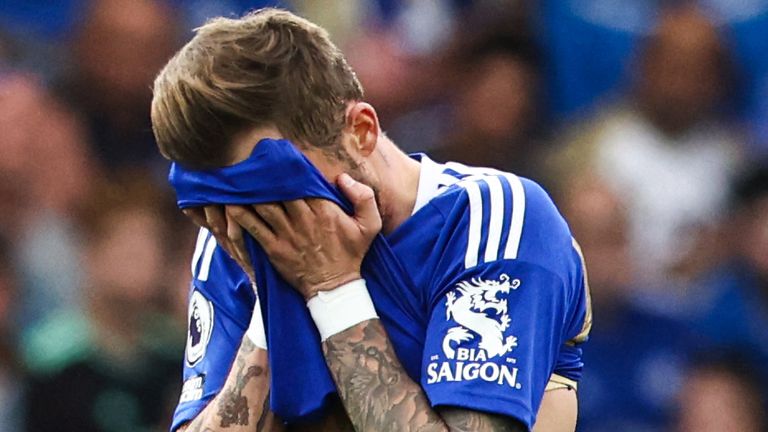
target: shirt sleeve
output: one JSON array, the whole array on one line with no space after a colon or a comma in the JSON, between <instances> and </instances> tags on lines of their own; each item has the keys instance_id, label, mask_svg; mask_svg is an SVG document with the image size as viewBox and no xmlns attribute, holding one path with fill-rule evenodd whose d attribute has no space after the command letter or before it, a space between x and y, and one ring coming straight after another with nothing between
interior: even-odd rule
<instances>
[{"instance_id":1,"label":"shirt sleeve","mask_svg":"<svg viewBox=\"0 0 768 432\"><path fill-rule=\"evenodd\" d=\"M428 306L430 316L422 359L421 384L433 406L446 405L510 416L532 428L547 384L556 370L575 381L581 373L581 351L570 342L579 338L585 318L583 266L566 223L546 192L534 182L507 174L470 177L458 183L452 197L445 193L443 210L446 220L444 255L431 284Z\"/></svg>"},{"instance_id":2,"label":"shirt sleeve","mask_svg":"<svg viewBox=\"0 0 768 432\"><path fill-rule=\"evenodd\" d=\"M216 246L215 241L207 232L199 238L192 265L193 279L191 283L187 317L188 325L187 340L183 363L183 384L179 402L173 416L172 431L195 418L218 393L223 386L249 323L255 297L248 278L235 262L220 248Z\"/></svg>"},{"instance_id":3,"label":"shirt sleeve","mask_svg":"<svg viewBox=\"0 0 768 432\"><path fill-rule=\"evenodd\" d=\"M566 380L557 379L561 382L567 382L569 387L576 387L582 376L582 371L584 366L582 354L582 344L588 340L592 325L592 310L587 271L581 250L577 242L573 240L573 253L577 258L573 259L580 264L580 268L571 278L571 282L575 287L572 300L566 313L565 336L566 341L562 344L553 373Z\"/></svg>"},{"instance_id":4,"label":"shirt sleeve","mask_svg":"<svg viewBox=\"0 0 768 432\"><path fill-rule=\"evenodd\" d=\"M562 329L568 293L563 281L550 271L531 263L515 260L501 260L473 268L463 273L449 286L433 308L428 326L423 360L422 385L433 406L447 405L511 416L532 427L545 387L554 368L563 338Z\"/></svg>"}]
</instances>

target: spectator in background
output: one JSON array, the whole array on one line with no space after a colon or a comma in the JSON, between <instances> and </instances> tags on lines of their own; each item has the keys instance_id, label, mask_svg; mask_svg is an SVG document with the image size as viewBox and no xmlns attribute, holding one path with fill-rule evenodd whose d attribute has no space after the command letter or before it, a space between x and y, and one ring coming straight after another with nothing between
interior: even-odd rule
<instances>
[{"instance_id":1,"label":"spectator in background","mask_svg":"<svg viewBox=\"0 0 768 432\"><path fill-rule=\"evenodd\" d=\"M78 308L79 286L78 238L73 229L71 215L87 194L89 185L96 174L90 163L83 129L74 116L40 86L34 78L10 72L0 80L0 150L0 234L14 245L13 254L19 266L19 275L23 288L20 297L18 318L23 329L59 309Z\"/></svg>"},{"instance_id":2,"label":"spectator in background","mask_svg":"<svg viewBox=\"0 0 768 432\"><path fill-rule=\"evenodd\" d=\"M14 317L16 310L16 301L18 294L18 285L10 251L6 242L0 238L0 430L7 431L16 431L21 429L21 417L22 407L21 403L22 389L21 365L17 362L15 333L16 327Z\"/></svg>"},{"instance_id":3,"label":"spectator in background","mask_svg":"<svg viewBox=\"0 0 768 432\"><path fill-rule=\"evenodd\" d=\"M71 48L74 63L71 73L59 87L65 99L81 113L87 124L94 153L106 168L147 167L162 163L155 146L149 120L150 88L155 75L177 46L180 27L179 16L166 2L151 0L135 0L127 2L119 0L92 0L84 13L84 18L75 32Z\"/></svg>"},{"instance_id":4,"label":"spectator in background","mask_svg":"<svg viewBox=\"0 0 768 432\"><path fill-rule=\"evenodd\" d=\"M539 75L538 54L532 40L526 36L520 25L510 26L516 30L510 31L507 24L494 30L482 32L478 37L459 33L459 40L471 39L471 43L461 43L452 68L458 72L452 85L453 91L452 111L445 120L443 135L438 137L439 145L430 155L441 161L453 160L476 166L489 166L521 175L537 177L538 156L543 148L533 139L538 117Z\"/></svg>"},{"instance_id":5,"label":"spectator in background","mask_svg":"<svg viewBox=\"0 0 768 432\"><path fill-rule=\"evenodd\" d=\"M722 432L726 431L751 432L765 431L768 426L768 419L766 415L765 395L764 387L754 380L753 369L740 361L728 359L716 359L702 362L693 367L688 373L680 395L680 411L677 432Z\"/></svg>"},{"instance_id":6,"label":"spectator in background","mask_svg":"<svg viewBox=\"0 0 768 432\"><path fill-rule=\"evenodd\" d=\"M638 44L656 26L663 7L676 4L696 4L721 28L727 32L727 43L733 50L741 74L739 82L746 92L737 96L738 111L749 110L760 99L756 88L768 73L768 1L700 0L627 0L617 1L595 0L540 0L534 2L539 24L539 33L548 65L546 81L551 109L558 118L578 115L593 108L595 103L621 88L626 82L625 77L629 59Z\"/></svg>"},{"instance_id":7,"label":"spectator in background","mask_svg":"<svg viewBox=\"0 0 768 432\"><path fill-rule=\"evenodd\" d=\"M348 54L348 59L365 89L365 97L377 107L377 112L383 123L388 124L409 111L418 110L444 90L446 74L451 75L436 60L450 42L459 23L474 2L453 1L376 0L365 2L338 0L320 3L304 0L295 1L297 9L322 26L327 25L335 42ZM418 143L405 142L405 147L410 148L414 145L419 149L425 149ZM351 23L338 19L345 16L358 22L349 27ZM329 3L334 6L342 12L332 12Z\"/></svg>"},{"instance_id":8,"label":"spectator in background","mask_svg":"<svg viewBox=\"0 0 768 432\"><path fill-rule=\"evenodd\" d=\"M195 28L203 25L206 21L212 17L221 16L239 16L252 10L267 7L278 7L291 9L295 2L292 0L165 0L173 5L183 11L186 18L186 26L189 28Z\"/></svg>"},{"instance_id":9,"label":"spectator in background","mask_svg":"<svg viewBox=\"0 0 768 432\"><path fill-rule=\"evenodd\" d=\"M299 11L308 12L311 19L330 29L333 37L348 54L348 59L366 90L365 98L377 106L377 112L382 122L390 125L386 131L406 152L429 151L445 145L454 132L456 116L455 105L462 103L456 89L466 87L466 79L476 80L467 62L481 59L472 56L471 50L489 48L485 51L516 51L516 47L497 46L494 50L492 38L517 39L507 30L521 28L523 12L521 3L476 2L463 0L436 2L385 0L360 3L346 0L335 0L328 3L345 12L337 13L327 5L304 0L295 2ZM499 78L510 77L505 63L504 71L490 79L496 84L500 83ZM474 72L488 74L488 64ZM339 17L360 21L355 26ZM515 97L511 102L505 101L504 110L517 101ZM500 82L506 94L510 85ZM359 3L349 8L349 3Z\"/></svg>"},{"instance_id":10,"label":"spectator in background","mask_svg":"<svg viewBox=\"0 0 768 432\"><path fill-rule=\"evenodd\" d=\"M757 101L757 107L752 122L752 126L755 135L754 152L757 156L764 159L768 158L768 71L762 83L757 92L758 96Z\"/></svg>"},{"instance_id":11,"label":"spectator in background","mask_svg":"<svg viewBox=\"0 0 768 432\"><path fill-rule=\"evenodd\" d=\"M579 389L579 415L578 430L588 432L664 432L670 430L674 417L674 403L692 344L685 326L680 322L664 317L645 307L633 298L633 260L630 254L628 225L625 210L612 190L594 173L585 171L557 187L557 201L582 249L588 268L595 324L584 352L585 371Z\"/></svg>"},{"instance_id":12,"label":"spectator in background","mask_svg":"<svg viewBox=\"0 0 768 432\"><path fill-rule=\"evenodd\" d=\"M32 375L29 390L26 423L29 430L37 432L158 430L169 425L171 409L180 386L177 360L183 345L183 334L161 309L162 303L168 292L164 270L169 263L168 247L172 244L167 225L169 218L164 210L171 200L158 192L139 172L125 177L130 180L105 185L97 190L83 212L82 227L85 237L84 269L87 282L82 293L86 305L84 314L66 314L55 316L29 334L24 343L25 361Z\"/></svg>"},{"instance_id":13,"label":"spectator in background","mask_svg":"<svg viewBox=\"0 0 768 432\"><path fill-rule=\"evenodd\" d=\"M757 165L747 172L735 184L732 202L732 215L727 224L727 237L731 242L719 245L724 249L733 248L732 258L721 266L714 269L699 282L699 303L692 320L695 329L708 340L713 350L743 349L755 355L750 360L756 365L768 365L768 165Z\"/></svg>"},{"instance_id":14,"label":"spectator in background","mask_svg":"<svg viewBox=\"0 0 768 432\"><path fill-rule=\"evenodd\" d=\"M605 110L596 118L584 124L566 143L566 147L556 159L560 158L559 166L566 166L573 172L591 167L627 206L631 254L642 286L670 288L675 282L682 286L714 261L719 248L714 247L717 222L725 208L729 184L738 165L741 140L718 113L728 95L732 77L727 53L713 24L694 6L678 6L664 11L658 27L641 48L634 85L626 100Z\"/></svg>"}]
</instances>

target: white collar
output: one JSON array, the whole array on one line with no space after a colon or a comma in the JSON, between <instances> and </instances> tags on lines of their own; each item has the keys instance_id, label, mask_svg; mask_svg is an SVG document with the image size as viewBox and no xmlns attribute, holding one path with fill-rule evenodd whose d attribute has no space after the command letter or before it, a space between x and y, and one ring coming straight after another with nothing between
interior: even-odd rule
<instances>
[{"instance_id":1,"label":"white collar","mask_svg":"<svg viewBox=\"0 0 768 432\"><path fill-rule=\"evenodd\" d=\"M426 154L417 154L412 156L419 159L421 165L417 193L412 215L425 206L431 200L438 195L440 176L444 170L444 166L431 160Z\"/></svg>"}]
</instances>

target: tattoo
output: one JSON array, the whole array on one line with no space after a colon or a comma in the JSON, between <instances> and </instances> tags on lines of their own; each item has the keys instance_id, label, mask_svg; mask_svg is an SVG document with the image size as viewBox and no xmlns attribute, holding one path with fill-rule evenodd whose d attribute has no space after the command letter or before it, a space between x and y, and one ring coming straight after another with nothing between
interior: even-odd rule
<instances>
[{"instance_id":1,"label":"tattoo","mask_svg":"<svg viewBox=\"0 0 768 432\"><path fill-rule=\"evenodd\" d=\"M217 413L220 418L220 427L226 428L235 425L245 426L249 424L249 420L250 412L248 399L243 393L244 388L252 378L263 375L266 371L263 367L256 365L246 366L246 355L251 353L256 349L255 345L247 336L243 341L233 369L235 375L234 386L225 390L220 396L218 403L218 409ZM262 411L262 419L264 414Z\"/></svg>"},{"instance_id":2,"label":"tattoo","mask_svg":"<svg viewBox=\"0 0 768 432\"><path fill-rule=\"evenodd\" d=\"M191 422L178 430L182 432L221 432L228 430L264 432L269 431L275 432L284 430L283 426L269 409L268 374L268 367L263 354L256 355L257 346L247 337L243 340L225 384L218 396ZM255 378L262 381L256 386L248 386ZM251 414L255 417L252 426Z\"/></svg>"},{"instance_id":3,"label":"tattoo","mask_svg":"<svg viewBox=\"0 0 768 432\"><path fill-rule=\"evenodd\" d=\"M428 431L446 431L446 425L438 415L431 408L421 388L408 377L396 356L383 327L378 320L372 320L342 332L327 339L323 346L327 362L336 382L339 393L351 420L357 431L403 431L407 430Z\"/></svg>"},{"instance_id":4,"label":"tattoo","mask_svg":"<svg viewBox=\"0 0 768 432\"><path fill-rule=\"evenodd\" d=\"M257 347L251 339L246 337L245 339L244 337L240 348L240 353L243 354L249 354L256 350Z\"/></svg>"},{"instance_id":5,"label":"tattoo","mask_svg":"<svg viewBox=\"0 0 768 432\"><path fill-rule=\"evenodd\" d=\"M220 400L218 413L221 418L221 427L228 427L232 425L248 425L250 412L247 397L242 395L242 391L250 379L254 377L259 376L264 372L263 368L259 366L249 366L244 374L241 368L238 372L235 389L229 389Z\"/></svg>"},{"instance_id":6,"label":"tattoo","mask_svg":"<svg viewBox=\"0 0 768 432\"><path fill-rule=\"evenodd\" d=\"M492 431L499 432L524 432L528 429L521 423L508 417L487 413L483 413L471 411L465 409L450 407L445 407L440 410L440 415L450 427L451 431L460 432Z\"/></svg>"},{"instance_id":7,"label":"tattoo","mask_svg":"<svg viewBox=\"0 0 768 432\"><path fill-rule=\"evenodd\" d=\"M325 357L336 383L342 401L356 430L361 431L391 431L520 432L526 431L526 427L516 420L508 417L458 408L443 408L440 414L433 410L420 386L411 380L400 363L379 320L370 320L331 337L323 345Z\"/></svg>"}]
</instances>

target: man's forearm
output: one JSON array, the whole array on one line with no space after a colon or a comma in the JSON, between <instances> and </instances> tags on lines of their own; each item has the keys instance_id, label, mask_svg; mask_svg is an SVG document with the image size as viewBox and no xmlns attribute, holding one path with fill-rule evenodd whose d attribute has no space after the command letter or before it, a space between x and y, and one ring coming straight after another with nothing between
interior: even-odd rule
<instances>
[{"instance_id":1,"label":"man's forearm","mask_svg":"<svg viewBox=\"0 0 768 432\"><path fill-rule=\"evenodd\" d=\"M322 345L327 363L336 383L341 398L352 422L358 431L499 431L524 431L524 427L514 420L499 416L453 408L441 409L440 414L432 408L421 387L408 376L396 356L384 329L379 320L369 320L356 325L327 339Z\"/></svg>"},{"instance_id":2,"label":"man's forearm","mask_svg":"<svg viewBox=\"0 0 768 432\"><path fill-rule=\"evenodd\" d=\"M179 429L188 432L275 432L283 430L282 424L269 409L269 375L267 351L256 347L248 337L244 337L241 345L224 386L219 393L197 417L191 422Z\"/></svg>"}]
</instances>

